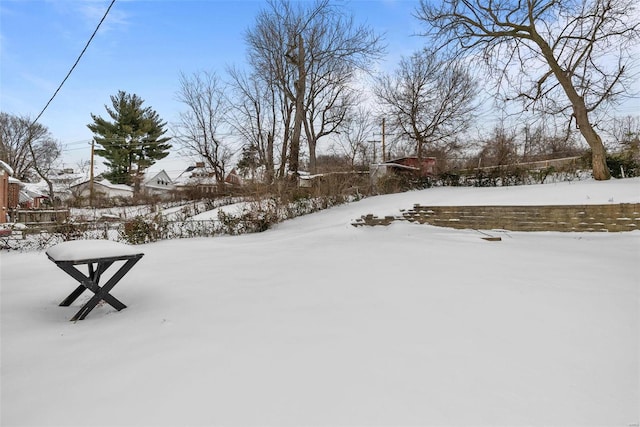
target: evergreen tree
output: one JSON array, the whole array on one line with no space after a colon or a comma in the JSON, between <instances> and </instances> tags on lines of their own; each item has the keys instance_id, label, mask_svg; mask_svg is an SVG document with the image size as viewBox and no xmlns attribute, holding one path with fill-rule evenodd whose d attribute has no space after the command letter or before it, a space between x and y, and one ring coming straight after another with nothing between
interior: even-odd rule
<instances>
[{"instance_id":1,"label":"evergreen tree","mask_svg":"<svg viewBox=\"0 0 640 427\"><path fill-rule=\"evenodd\" d=\"M92 114L93 123L86 126L95 134L94 139L97 144L102 147L95 150L95 154L100 156L107 160L104 164L110 169L104 176L113 183L133 185L138 189L140 179L145 170L168 155L171 145L167 143L171 138L164 137L166 122L162 122L156 111L148 107L142 107L144 100L134 94L129 94L120 90L116 96L111 96L112 108L105 107L112 121L106 120L99 116Z\"/></svg>"}]
</instances>

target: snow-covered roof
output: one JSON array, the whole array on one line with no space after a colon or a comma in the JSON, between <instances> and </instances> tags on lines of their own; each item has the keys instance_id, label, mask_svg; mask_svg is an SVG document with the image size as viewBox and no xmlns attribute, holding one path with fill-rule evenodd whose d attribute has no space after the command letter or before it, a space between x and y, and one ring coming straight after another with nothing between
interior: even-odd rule
<instances>
[{"instance_id":1,"label":"snow-covered roof","mask_svg":"<svg viewBox=\"0 0 640 427\"><path fill-rule=\"evenodd\" d=\"M64 184L68 185L81 182L88 179L87 173L77 172L69 172L66 170L61 170L53 173L47 177L55 184Z\"/></svg>"},{"instance_id":2,"label":"snow-covered roof","mask_svg":"<svg viewBox=\"0 0 640 427\"><path fill-rule=\"evenodd\" d=\"M185 186L208 185L216 185L219 183L209 168L198 166L190 166L184 171L173 181L176 186Z\"/></svg>"},{"instance_id":3,"label":"snow-covered roof","mask_svg":"<svg viewBox=\"0 0 640 427\"><path fill-rule=\"evenodd\" d=\"M5 170L9 175L13 175L14 173L13 169L6 163L4 161L0 160L0 168Z\"/></svg>"},{"instance_id":4,"label":"snow-covered roof","mask_svg":"<svg viewBox=\"0 0 640 427\"><path fill-rule=\"evenodd\" d=\"M42 191L38 188L33 187L25 186L22 191L24 193L32 198L43 197L48 197L46 193Z\"/></svg>"},{"instance_id":5,"label":"snow-covered roof","mask_svg":"<svg viewBox=\"0 0 640 427\"><path fill-rule=\"evenodd\" d=\"M162 179L167 179L170 181L172 181L167 172L163 169L158 172L154 174L145 174L144 181L146 183L154 180L159 178Z\"/></svg>"},{"instance_id":6,"label":"snow-covered roof","mask_svg":"<svg viewBox=\"0 0 640 427\"><path fill-rule=\"evenodd\" d=\"M172 188L174 184L173 180L169 176L165 170L161 170L161 171L153 175L145 176L145 179L143 183L144 187L152 189L167 190Z\"/></svg>"},{"instance_id":7,"label":"snow-covered roof","mask_svg":"<svg viewBox=\"0 0 640 427\"><path fill-rule=\"evenodd\" d=\"M94 180L94 185L98 185L112 189L123 191L133 192L133 188L131 186L124 184L115 184L111 182L108 179L104 178L100 180ZM81 185L89 184L89 181L85 181L78 184L71 186L73 187L77 187Z\"/></svg>"},{"instance_id":8,"label":"snow-covered roof","mask_svg":"<svg viewBox=\"0 0 640 427\"><path fill-rule=\"evenodd\" d=\"M49 187L46 181L40 180L39 182L33 183L22 183L21 186L25 192L33 197L42 197L49 194ZM63 192L68 191L68 186L60 185L56 183L53 183L53 187L54 193L58 194Z\"/></svg>"},{"instance_id":9,"label":"snow-covered roof","mask_svg":"<svg viewBox=\"0 0 640 427\"><path fill-rule=\"evenodd\" d=\"M371 166L380 167L386 167L398 169L402 169L416 171L421 170L417 167L416 167L395 163L390 163L386 162L388 163L378 163Z\"/></svg>"},{"instance_id":10,"label":"snow-covered roof","mask_svg":"<svg viewBox=\"0 0 640 427\"><path fill-rule=\"evenodd\" d=\"M99 181L94 181L94 185L97 184L101 185L108 188L124 191L129 191L133 192L133 188L131 186L124 184L115 184L106 179L103 179Z\"/></svg>"}]
</instances>

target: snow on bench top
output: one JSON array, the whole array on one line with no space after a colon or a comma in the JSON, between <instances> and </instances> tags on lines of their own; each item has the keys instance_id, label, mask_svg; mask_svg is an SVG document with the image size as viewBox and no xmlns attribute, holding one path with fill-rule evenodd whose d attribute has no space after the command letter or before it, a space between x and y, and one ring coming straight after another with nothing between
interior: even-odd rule
<instances>
[{"instance_id":1,"label":"snow on bench top","mask_svg":"<svg viewBox=\"0 0 640 427\"><path fill-rule=\"evenodd\" d=\"M77 261L102 258L117 257L141 254L139 249L129 245L117 242L105 240L79 240L63 242L50 248L45 252L53 261Z\"/></svg>"}]
</instances>

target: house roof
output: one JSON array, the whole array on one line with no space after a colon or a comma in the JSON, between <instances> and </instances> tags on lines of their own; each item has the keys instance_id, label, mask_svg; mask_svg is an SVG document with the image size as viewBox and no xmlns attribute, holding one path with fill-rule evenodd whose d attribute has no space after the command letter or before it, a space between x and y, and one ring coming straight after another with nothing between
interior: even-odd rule
<instances>
[{"instance_id":1,"label":"house roof","mask_svg":"<svg viewBox=\"0 0 640 427\"><path fill-rule=\"evenodd\" d=\"M184 171L173 181L176 186L185 186L208 185L216 185L219 183L209 168L197 166L190 166Z\"/></svg>"},{"instance_id":2,"label":"house roof","mask_svg":"<svg viewBox=\"0 0 640 427\"><path fill-rule=\"evenodd\" d=\"M174 182L169 176L165 170L161 170L161 171L155 174L147 176L149 177L144 179L143 185L145 188L150 189L166 191L174 188Z\"/></svg>"},{"instance_id":3,"label":"house roof","mask_svg":"<svg viewBox=\"0 0 640 427\"><path fill-rule=\"evenodd\" d=\"M398 163L387 162L385 163L379 163L375 165L377 166L381 166L399 169L411 170L416 171L417 171L421 170L417 167L400 164Z\"/></svg>"},{"instance_id":4,"label":"house roof","mask_svg":"<svg viewBox=\"0 0 640 427\"><path fill-rule=\"evenodd\" d=\"M13 175L14 173L13 169L6 163L4 161L0 160L0 168L5 170L8 174L9 175Z\"/></svg>"},{"instance_id":5,"label":"house roof","mask_svg":"<svg viewBox=\"0 0 640 427\"><path fill-rule=\"evenodd\" d=\"M77 172L71 172L67 169L62 170L58 170L48 176L48 179L56 185L67 186L67 188L70 184L79 183L88 179L87 173Z\"/></svg>"},{"instance_id":6,"label":"house roof","mask_svg":"<svg viewBox=\"0 0 640 427\"><path fill-rule=\"evenodd\" d=\"M98 184L108 188L117 190L133 192L133 188L131 186L123 184L115 184L106 179L102 179L101 181L94 181L94 185Z\"/></svg>"},{"instance_id":7,"label":"house roof","mask_svg":"<svg viewBox=\"0 0 640 427\"><path fill-rule=\"evenodd\" d=\"M33 188L26 187L21 189L19 193L19 203L23 203L31 201L37 198L48 198L48 196L37 189Z\"/></svg>"},{"instance_id":8,"label":"house roof","mask_svg":"<svg viewBox=\"0 0 640 427\"><path fill-rule=\"evenodd\" d=\"M420 159L416 156L404 156L406 157L402 157L391 159L383 163L393 163L405 160L416 160ZM425 161L426 160L436 160L436 158L434 157L423 157L419 160Z\"/></svg>"},{"instance_id":9,"label":"house roof","mask_svg":"<svg viewBox=\"0 0 640 427\"><path fill-rule=\"evenodd\" d=\"M103 180L97 181L99 180L94 180L94 186L99 185L108 188L123 191L133 192L133 187L123 184L115 184L111 182L105 178L101 179ZM89 184L89 180L74 185L70 187L73 188L77 187L81 185Z\"/></svg>"},{"instance_id":10,"label":"house roof","mask_svg":"<svg viewBox=\"0 0 640 427\"><path fill-rule=\"evenodd\" d=\"M163 169L158 172L152 175L151 174L147 175L145 173L144 183L149 182L154 180L158 178L165 179L165 178L169 180L170 181L172 181L167 172Z\"/></svg>"}]
</instances>

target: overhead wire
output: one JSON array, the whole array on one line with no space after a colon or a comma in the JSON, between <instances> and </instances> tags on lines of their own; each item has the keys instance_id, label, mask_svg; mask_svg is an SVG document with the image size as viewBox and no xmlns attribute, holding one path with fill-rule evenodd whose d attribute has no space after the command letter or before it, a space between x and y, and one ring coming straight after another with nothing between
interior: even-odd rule
<instances>
[{"instance_id":1,"label":"overhead wire","mask_svg":"<svg viewBox=\"0 0 640 427\"><path fill-rule=\"evenodd\" d=\"M75 68L86 51L108 14L116 0L112 0L103 16L89 39L73 65L54 93L44 107L30 125L32 126L36 123L46 110L56 96Z\"/></svg>"}]
</instances>

